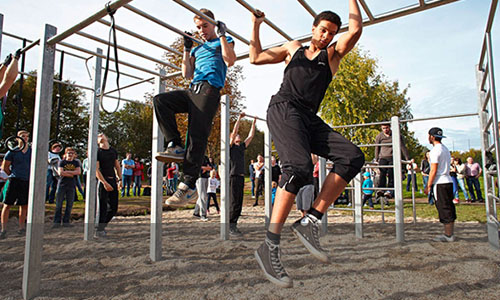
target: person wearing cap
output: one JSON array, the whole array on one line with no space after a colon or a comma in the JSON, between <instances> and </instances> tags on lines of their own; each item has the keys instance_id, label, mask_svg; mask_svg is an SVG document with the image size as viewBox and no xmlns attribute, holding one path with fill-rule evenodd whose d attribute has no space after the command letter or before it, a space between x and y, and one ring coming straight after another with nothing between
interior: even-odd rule
<instances>
[{"instance_id":1,"label":"person wearing cap","mask_svg":"<svg viewBox=\"0 0 500 300\"><path fill-rule=\"evenodd\" d=\"M55 200L58 181L59 176L57 172L58 168L58 165L61 160L59 154L62 150L62 145L56 141L55 143L51 145L51 149L48 153L48 164L47 175L46 192L46 196L45 198L48 203L52 204Z\"/></svg>"},{"instance_id":2,"label":"person wearing cap","mask_svg":"<svg viewBox=\"0 0 500 300\"><path fill-rule=\"evenodd\" d=\"M451 157L449 149L441 143L442 138L445 138L442 129L434 127L429 130L429 142L433 145L433 149L430 152L430 163L431 167L429 175L428 183L425 189L425 194L433 193L436 207L438 211L440 222L444 224L444 234L434 238L434 241L447 242L453 242L455 239L454 234L454 222L456 219L456 210L453 201L454 197L453 190L453 183L450 174Z\"/></svg>"},{"instance_id":3,"label":"person wearing cap","mask_svg":"<svg viewBox=\"0 0 500 300\"><path fill-rule=\"evenodd\" d=\"M370 175L370 172L366 171L363 175L364 180L362 186L362 190L363 196L362 194L363 200L363 206L365 205L367 201L370 208L370 209L374 209L372 198L373 192L374 191L369 188L373 188L373 182Z\"/></svg>"}]
</instances>

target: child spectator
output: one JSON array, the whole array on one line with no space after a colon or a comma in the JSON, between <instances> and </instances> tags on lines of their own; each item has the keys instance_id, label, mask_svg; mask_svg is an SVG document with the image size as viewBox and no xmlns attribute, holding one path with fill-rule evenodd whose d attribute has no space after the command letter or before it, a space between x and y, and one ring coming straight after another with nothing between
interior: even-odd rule
<instances>
[{"instance_id":1,"label":"child spectator","mask_svg":"<svg viewBox=\"0 0 500 300\"><path fill-rule=\"evenodd\" d=\"M276 194L277 186L278 186L277 182L272 182L272 207L274 204L274 202Z\"/></svg>"},{"instance_id":2,"label":"child spectator","mask_svg":"<svg viewBox=\"0 0 500 300\"><path fill-rule=\"evenodd\" d=\"M220 186L220 182L217 178L217 171L213 169L213 170L210 171L210 177L208 180L207 192L208 196L207 205L207 214L209 213L210 201L210 199L214 199L213 200L215 208L216 206L217 214L220 214L220 211L219 206L217 200L216 191L219 186Z\"/></svg>"},{"instance_id":3,"label":"child spectator","mask_svg":"<svg viewBox=\"0 0 500 300\"><path fill-rule=\"evenodd\" d=\"M363 205L366 205L367 200L369 205L370 209L374 209L372 198L373 190L367 189L369 188L373 188L373 182L370 177L370 173L366 171L363 175L364 180L362 185L363 199Z\"/></svg>"}]
</instances>

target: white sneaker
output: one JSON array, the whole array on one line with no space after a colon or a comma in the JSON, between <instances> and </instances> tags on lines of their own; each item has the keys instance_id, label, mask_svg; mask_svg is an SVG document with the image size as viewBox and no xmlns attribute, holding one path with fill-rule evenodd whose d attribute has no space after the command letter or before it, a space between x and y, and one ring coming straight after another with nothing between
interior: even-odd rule
<instances>
[{"instance_id":1,"label":"white sneaker","mask_svg":"<svg viewBox=\"0 0 500 300\"><path fill-rule=\"evenodd\" d=\"M443 234L443 235L436 236L433 240L433 241L440 242L453 242L455 241L455 237L453 234L451 237L447 237L447 236Z\"/></svg>"},{"instance_id":2,"label":"white sneaker","mask_svg":"<svg viewBox=\"0 0 500 300\"><path fill-rule=\"evenodd\" d=\"M198 198L198 194L196 188L192 189L189 188L189 186L181 182L178 187L177 191L170 197L165 201L165 204L172 207L182 207L186 205L187 204L195 204Z\"/></svg>"},{"instance_id":3,"label":"white sneaker","mask_svg":"<svg viewBox=\"0 0 500 300\"><path fill-rule=\"evenodd\" d=\"M173 147L169 147L163 152L158 152L155 157L158 160L165 163L174 162L183 162L184 159L185 149L179 146L175 146Z\"/></svg>"},{"instance_id":4,"label":"white sneaker","mask_svg":"<svg viewBox=\"0 0 500 300\"><path fill-rule=\"evenodd\" d=\"M208 221L208 218L204 216L201 216L200 220L204 222Z\"/></svg>"}]
</instances>

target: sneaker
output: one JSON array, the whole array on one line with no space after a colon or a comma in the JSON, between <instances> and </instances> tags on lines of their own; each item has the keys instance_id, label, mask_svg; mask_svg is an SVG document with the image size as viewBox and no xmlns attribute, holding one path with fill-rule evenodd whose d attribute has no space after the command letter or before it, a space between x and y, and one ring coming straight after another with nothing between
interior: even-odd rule
<instances>
[{"instance_id":1,"label":"sneaker","mask_svg":"<svg viewBox=\"0 0 500 300\"><path fill-rule=\"evenodd\" d=\"M94 235L95 238L105 238L107 234L105 230L96 230L96 231Z\"/></svg>"},{"instance_id":2,"label":"sneaker","mask_svg":"<svg viewBox=\"0 0 500 300\"><path fill-rule=\"evenodd\" d=\"M7 235L7 231L5 230L1 231L0 232L0 240L2 239L6 239Z\"/></svg>"},{"instance_id":3,"label":"sneaker","mask_svg":"<svg viewBox=\"0 0 500 300\"><path fill-rule=\"evenodd\" d=\"M270 241L267 238L263 244L255 251L255 256L258 263L267 279L273 283L281 287L287 288L293 286L293 282L285 270L281 262L281 251L279 245L275 245Z\"/></svg>"},{"instance_id":4,"label":"sneaker","mask_svg":"<svg viewBox=\"0 0 500 300\"><path fill-rule=\"evenodd\" d=\"M201 216L200 220L204 222L208 221L208 218L205 216Z\"/></svg>"},{"instance_id":5,"label":"sneaker","mask_svg":"<svg viewBox=\"0 0 500 300\"><path fill-rule=\"evenodd\" d=\"M292 226L292 231L309 251L312 255L322 262L327 263L329 259L327 255L320 245L319 240L319 221L313 215L307 214L306 216L296 221Z\"/></svg>"},{"instance_id":6,"label":"sneaker","mask_svg":"<svg viewBox=\"0 0 500 300\"><path fill-rule=\"evenodd\" d=\"M243 235L241 231L235 226L234 227L230 227L230 231L229 232L231 236L241 236Z\"/></svg>"},{"instance_id":7,"label":"sneaker","mask_svg":"<svg viewBox=\"0 0 500 300\"><path fill-rule=\"evenodd\" d=\"M392 198L392 196L391 192L388 191L384 193L384 196L387 198Z\"/></svg>"},{"instance_id":8,"label":"sneaker","mask_svg":"<svg viewBox=\"0 0 500 300\"><path fill-rule=\"evenodd\" d=\"M198 218L200 218L200 215L198 214L193 213L193 217Z\"/></svg>"},{"instance_id":9,"label":"sneaker","mask_svg":"<svg viewBox=\"0 0 500 300\"><path fill-rule=\"evenodd\" d=\"M189 186L181 182L178 187L177 191L170 197L165 201L165 204L172 207L182 207L190 203L192 204L197 203L196 202L198 198L198 194L196 188L192 189L189 188Z\"/></svg>"},{"instance_id":10,"label":"sneaker","mask_svg":"<svg viewBox=\"0 0 500 300\"><path fill-rule=\"evenodd\" d=\"M17 233L18 235L23 236L26 234L26 229L24 228L22 228L18 230Z\"/></svg>"},{"instance_id":11,"label":"sneaker","mask_svg":"<svg viewBox=\"0 0 500 300\"><path fill-rule=\"evenodd\" d=\"M158 152L155 157L158 160L165 163L172 162L183 162L184 158L185 150L183 147L176 145L177 146L169 147L165 150L167 151L162 152Z\"/></svg>"},{"instance_id":12,"label":"sneaker","mask_svg":"<svg viewBox=\"0 0 500 300\"><path fill-rule=\"evenodd\" d=\"M443 235L436 236L433 240L433 241L440 242L454 242L455 240L455 236L453 235L450 237L447 236L443 234Z\"/></svg>"},{"instance_id":13,"label":"sneaker","mask_svg":"<svg viewBox=\"0 0 500 300\"><path fill-rule=\"evenodd\" d=\"M454 200L453 198L453 203L455 204L459 204L459 199L455 198Z\"/></svg>"}]
</instances>

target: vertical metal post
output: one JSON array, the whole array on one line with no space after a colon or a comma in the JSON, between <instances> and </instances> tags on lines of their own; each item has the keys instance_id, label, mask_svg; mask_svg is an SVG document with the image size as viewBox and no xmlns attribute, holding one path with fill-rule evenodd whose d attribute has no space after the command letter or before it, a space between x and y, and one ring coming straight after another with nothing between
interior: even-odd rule
<instances>
[{"instance_id":1,"label":"vertical metal post","mask_svg":"<svg viewBox=\"0 0 500 300\"><path fill-rule=\"evenodd\" d=\"M229 240L229 221L230 199L229 189L230 153L230 133L229 129L230 123L230 99L228 95L225 95L221 104L221 152L220 157L221 161L220 172L221 183L220 187L221 191L221 220L220 218L221 226L221 240Z\"/></svg>"},{"instance_id":2,"label":"vertical metal post","mask_svg":"<svg viewBox=\"0 0 500 300\"><path fill-rule=\"evenodd\" d=\"M413 169L413 164L411 167L412 184L411 188L412 194L412 208L413 218L413 222L415 225L417 221L416 216L415 196L415 191L414 187L416 186L416 177L415 172Z\"/></svg>"},{"instance_id":3,"label":"vertical metal post","mask_svg":"<svg viewBox=\"0 0 500 300\"><path fill-rule=\"evenodd\" d=\"M152 171L151 172L151 194L150 247L150 259L155 262L161 260L162 254L162 223L163 201L163 164L159 161L155 159L152 159L151 164ZM163 151L164 145L164 137L159 127L158 120L155 112L153 112L152 152L153 157L158 151ZM158 94L165 92L165 86L162 77L158 76L154 79ZM160 74L165 75L166 73L164 69L160 69Z\"/></svg>"},{"instance_id":4,"label":"vertical metal post","mask_svg":"<svg viewBox=\"0 0 500 300\"><path fill-rule=\"evenodd\" d=\"M97 56L96 57L94 79L94 93L90 105L89 131L87 151L88 164L88 168L86 180L85 211L84 236L84 240L88 241L92 240L95 230L97 195L97 189L96 168L98 145L97 140L99 120L100 90L101 82L102 58ZM102 54L103 50L97 47L97 53Z\"/></svg>"},{"instance_id":5,"label":"vertical metal post","mask_svg":"<svg viewBox=\"0 0 500 300\"><path fill-rule=\"evenodd\" d=\"M322 157L318 157L319 163L319 187L320 191L318 191L318 196L320 192L324 182L326 178L326 159ZM327 233L328 219L328 208L324 213L324 214L321 220L321 231L322 235L326 235Z\"/></svg>"},{"instance_id":6,"label":"vertical metal post","mask_svg":"<svg viewBox=\"0 0 500 300\"><path fill-rule=\"evenodd\" d=\"M272 181L271 152L272 148L271 143L271 134L266 124L264 131L264 157L265 163L264 161L265 177L265 196L264 200L265 204L265 224L267 230L271 218L272 208Z\"/></svg>"},{"instance_id":7,"label":"vertical metal post","mask_svg":"<svg viewBox=\"0 0 500 300\"><path fill-rule=\"evenodd\" d=\"M399 117L394 115L391 119L392 140L393 148L393 154L394 186L395 192L394 196L395 202L395 209L396 231L396 237L397 241L401 243L404 242L404 213L403 198L402 185L401 142L400 130Z\"/></svg>"},{"instance_id":8,"label":"vertical metal post","mask_svg":"<svg viewBox=\"0 0 500 300\"><path fill-rule=\"evenodd\" d=\"M46 183L46 175L48 163L47 158L50 129L52 97L55 56L55 45L51 46L47 44L47 40L56 34L57 29L50 25L46 24L40 41L40 51L36 94L33 127L33 137L30 174L26 239L22 289L24 299L31 299L39 295L41 276L44 226L45 216L45 194L39 191L45 191Z\"/></svg>"},{"instance_id":9,"label":"vertical metal post","mask_svg":"<svg viewBox=\"0 0 500 300\"><path fill-rule=\"evenodd\" d=\"M357 238L363 238L363 215L362 192L362 182L363 178L361 172L354 177L354 203L355 225L355 234Z\"/></svg>"}]
</instances>

